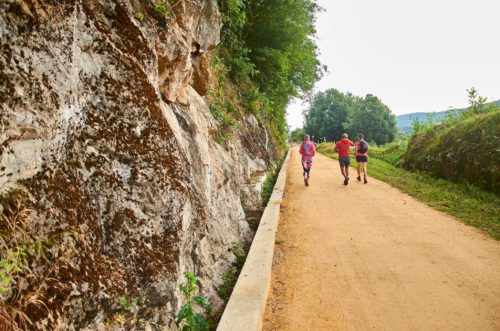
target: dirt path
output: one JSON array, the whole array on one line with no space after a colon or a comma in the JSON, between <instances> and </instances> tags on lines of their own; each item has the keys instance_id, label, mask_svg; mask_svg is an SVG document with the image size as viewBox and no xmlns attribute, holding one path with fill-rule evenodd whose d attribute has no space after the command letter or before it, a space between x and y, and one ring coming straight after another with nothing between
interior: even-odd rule
<instances>
[{"instance_id":1,"label":"dirt path","mask_svg":"<svg viewBox=\"0 0 500 331\"><path fill-rule=\"evenodd\" d=\"M430 208L384 183L373 179L366 185L356 182L354 170L349 185L343 186L337 162L321 155L317 155L312 171L311 186L304 188L298 150L293 150L287 177L287 188L285 193L277 239L284 241L276 246L272 285L264 322L264 330L460 330L500 330L500 243L446 215Z\"/></svg>"}]
</instances>

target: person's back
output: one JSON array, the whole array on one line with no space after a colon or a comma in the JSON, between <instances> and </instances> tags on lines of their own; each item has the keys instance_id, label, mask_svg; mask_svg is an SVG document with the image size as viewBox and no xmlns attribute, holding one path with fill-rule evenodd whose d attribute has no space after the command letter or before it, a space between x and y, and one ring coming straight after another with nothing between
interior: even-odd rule
<instances>
[{"instance_id":1,"label":"person's back","mask_svg":"<svg viewBox=\"0 0 500 331\"><path fill-rule=\"evenodd\" d=\"M355 145L354 143L348 139L348 134L344 133L341 140L336 143L334 151L339 153L339 163L342 175L344 176L344 185L348 185L349 178L349 174L350 156L350 147Z\"/></svg>"},{"instance_id":2,"label":"person's back","mask_svg":"<svg viewBox=\"0 0 500 331\"><path fill-rule=\"evenodd\" d=\"M310 158L314 157L315 153L315 148L313 143L309 141L305 141L301 144L300 149L300 151L299 151L302 156L302 159Z\"/></svg>"},{"instance_id":3,"label":"person's back","mask_svg":"<svg viewBox=\"0 0 500 331\"><path fill-rule=\"evenodd\" d=\"M369 147L368 143L364 140L364 135L359 133L358 138L359 138L357 142L355 143L355 147L356 153L355 153L357 165L357 172L358 176L356 180L361 181L361 171L360 173L361 167L363 170L364 178L364 182L366 185L367 181L367 171L368 153Z\"/></svg>"},{"instance_id":4,"label":"person's back","mask_svg":"<svg viewBox=\"0 0 500 331\"><path fill-rule=\"evenodd\" d=\"M346 138L342 138L341 140L336 143L335 147L335 151L339 153L339 157L349 157L350 147L354 145L350 140Z\"/></svg>"},{"instance_id":5,"label":"person's back","mask_svg":"<svg viewBox=\"0 0 500 331\"><path fill-rule=\"evenodd\" d=\"M304 172L303 171L304 178L304 182L306 186L309 186L310 170L312 166L313 158L315 154L315 149L314 145L311 141L310 143L310 139L309 135L305 135L304 138L303 142L300 147L299 152L302 156L302 157L301 161Z\"/></svg>"}]
</instances>

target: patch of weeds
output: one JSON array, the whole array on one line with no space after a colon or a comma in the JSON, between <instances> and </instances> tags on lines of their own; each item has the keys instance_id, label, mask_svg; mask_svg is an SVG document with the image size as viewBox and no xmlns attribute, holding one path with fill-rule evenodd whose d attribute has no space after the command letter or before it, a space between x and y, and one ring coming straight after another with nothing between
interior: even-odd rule
<instances>
[{"instance_id":1,"label":"patch of weeds","mask_svg":"<svg viewBox=\"0 0 500 331\"><path fill-rule=\"evenodd\" d=\"M144 302L142 297L137 296L119 296L118 301L121 311L114 314L105 320L104 323L106 327L113 329L113 327L120 327L120 329L128 330L143 329L147 324L152 325L156 325L156 323L147 321L143 319L138 318L138 315L140 307Z\"/></svg>"},{"instance_id":2,"label":"patch of weeds","mask_svg":"<svg viewBox=\"0 0 500 331\"><path fill-rule=\"evenodd\" d=\"M276 239L275 242L275 244L279 245L280 244L284 243L284 240L278 239Z\"/></svg>"},{"instance_id":3,"label":"patch of weeds","mask_svg":"<svg viewBox=\"0 0 500 331\"><path fill-rule=\"evenodd\" d=\"M55 275L59 272L61 264L66 263L75 254L70 244L78 240L80 234L76 231L70 229L41 236L39 231L40 221L34 209L34 199L26 191L14 190L0 196L0 315L0 325L8 326L8 330L23 330L32 329L32 323L31 318L34 310L48 310L46 301L48 289L53 289L49 283L59 282ZM52 312L48 311L49 316Z\"/></svg>"},{"instance_id":4,"label":"patch of weeds","mask_svg":"<svg viewBox=\"0 0 500 331\"><path fill-rule=\"evenodd\" d=\"M144 20L144 14L140 12L136 12L134 15L134 16L137 20L142 21Z\"/></svg>"},{"instance_id":5,"label":"patch of weeds","mask_svg":"<svg viewBox=\"0 0 500 331\"><path fill-rule=\"evenodd\" d=\"M231 139L234 132L240 128L240 122L243 118L242 113L237 105L238 103L238 98L235 91L230 88L227 80L228 70L222 60L216 55L211 58L210 64L214 78L213 80L208 94L209 108L217 123L217 129L215 132L215 140L219 143L223 145L227 144Z\"/></svg>"},{"instance_id":6,"label":"patch of weeds","mask_svg":"<svg viewBox=\"0 0 500 331\"><path fill-rule=\"evenodd\" d=\"M266 206L271 196L280 171L285 159L286 153L282 158L276 161L270 168L262 187L261 195L263 206Z\"/></svg>"},{"instance_id":7,"label":"patch of weeds","mask_svg":"<svg viewBox=\"0 0 500 331\"><path fill-rule=\"evenodd\" d=\"M239 271L234 269L235 268L232 268L228 270L223 274L222 282L223 281L221 285L218 289L218 294L220 298L227 302L229 299L233 290L238 277Z\"/></svg>"},{"instance_id":8,"label":"patch of weeds","mask_svg":"<svg viewBox=\"0 0 500 331\"><path fill-rule=\"evenodd\" d=\"M197 276L190 272L185 272L184 275L187 281L183 284L179 285L179 289L184 296L186 303L181 308L177 315L175 322L178 327L182 325L181 331L207 331L210 329L210 325L205 316L195 310L195 306L197 305L204 309L207 315L211 313L212 308L207 299L201 296L197 296L193 295L199 290Z\"/></svg>"},{"instance_id":9,"label":"patch of weeds","mask_svg":"<svg viewBox=\"0 0 500 331\"><path fill-rule=\"evenodd\" d=\"M236 258L236 266L240 269L242 268L246 260L246 254L244 249L241 245L237 244L233 246L233 250L232 251Z\"/></svg>"},{"instance_id":10,"label":"patch of weeds","mask_svg":"<svg viewBox=\"0 0 500 331\"><path fill-rule=\"evenodd\" d=\"M3 294L11 289L11 284L15 278L18 278L21 273L29 269L28 260L29 257L39 258L44 257L43 246L42 242L38 241L20 245L11 249L7 249L6 256L0 260L0 297L1 299Z\"/></svg>"},{"instance_id":11,"label":"patch of weeds","mask_svg":"<svg viewBox=\"0 0 500 331\"><path fill-rule=\"evenodd\" d=\"M248 223L250 228L251 229L255 232L256 232L258 228L260 223L260 219L252 218L247 220Z\"/></svg>"},{"instance_id":12,"label":"patch of weeds","mask_svg":"<svg viewBox=\"0 0 500 331\"><path fill-rule=\"evenodd\" d=\"M137 296L133 296L129 298L125 297L126 296L121 296L119 299L119 303L122 307L124 310L129 311L137 307L141 304L142 304L142 298Z\"/></svg>"},{"instance_id":13,"label":"patch of weeds","mask_svg":"<svg viewBox=\"0 0 500 331\"><path fill-rule=\"evenodd\" d=\"M159 1L154 4L155 11L161 14L166 17L168 17L169 16L168 1L164 0L166 1Z\"/></svg>"},{"instance_id":14,"label":"patch of weeds","mask_svg":"<svg viewBox=\"0 0 500 331\"><path fill-rule=\"evenodd\" d=\"M230 297L246 260L247 253L244 247L240 244L234 244L232 251L236 258L235 263L229 269L225 271L222 278L222 282L221 286L217 290L219 297L227 303ZM215 314L211 316L213 324L217 325L221 317L221 314Z\"/></svg>"}]
</instances>

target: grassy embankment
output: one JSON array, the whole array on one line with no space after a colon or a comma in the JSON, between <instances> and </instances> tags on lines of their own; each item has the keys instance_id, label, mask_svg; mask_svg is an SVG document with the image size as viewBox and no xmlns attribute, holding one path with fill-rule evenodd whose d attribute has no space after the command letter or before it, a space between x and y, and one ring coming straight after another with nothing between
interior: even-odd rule
<instances>
[{"instance_id":1,"label":"grassy embankment","mask_svg":"<svg viewBox=\"0 0 500 331\"><path fill-rule=\"evenodd\" d=\"M493 106L476 112L472 110L462 113L459 117L450 119L442 123L434 125L425 125L414 133L410 139L401 165L408 170L424 171L436 177L455 182L467 182L486 191L500 195L500 107Z\"/></svg>"},{"instance_id":2,"label":"grassy embankment","mask_svg":"<svg viewBox=\"0 0 500 331\"><path fill-rule=\"evenodd\" d=\"M427 174L420 172L413 172L400 168L378 159L371 157L369 158L368 172L369 176L379 179L397 188L436 209L447 213L457 218L466 224L476 227L490 234L494 238L500 241L500 197L492 193L488 193L470 185L459 183L453 183L446 180L437 179ZM332 152L334 146L331 142L318 145L317 151L329 157L337 159L337 154ZM398 157L386 152L386 157L392 156L394 160ZM356 168L356 163L353 156L351 165Z\"/></svg>"}]
</instances>

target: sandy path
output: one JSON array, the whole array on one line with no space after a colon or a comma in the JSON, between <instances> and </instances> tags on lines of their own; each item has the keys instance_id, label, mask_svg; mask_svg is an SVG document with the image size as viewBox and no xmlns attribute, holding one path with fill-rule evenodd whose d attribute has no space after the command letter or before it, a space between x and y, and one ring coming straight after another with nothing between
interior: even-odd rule
<instances>
[{"instance_id":1,"label":"sandy path","mask_svg":"<svg viewBox=\"0 0 500 331\"><path fill-rule=\"evenodd\" d=\"M321 155L317 155L312 171L311 186L304 188L298 152L295 148L292 152L277 238L285 242L276 246L272 285L264 322L264 330L500 330L500 243L475 229L464 225L451 217L430 208L385 183L370 178L367 185L357 182L352 171L349 186L343 186L337 162Z\"/></svg>"}]
</instances>

